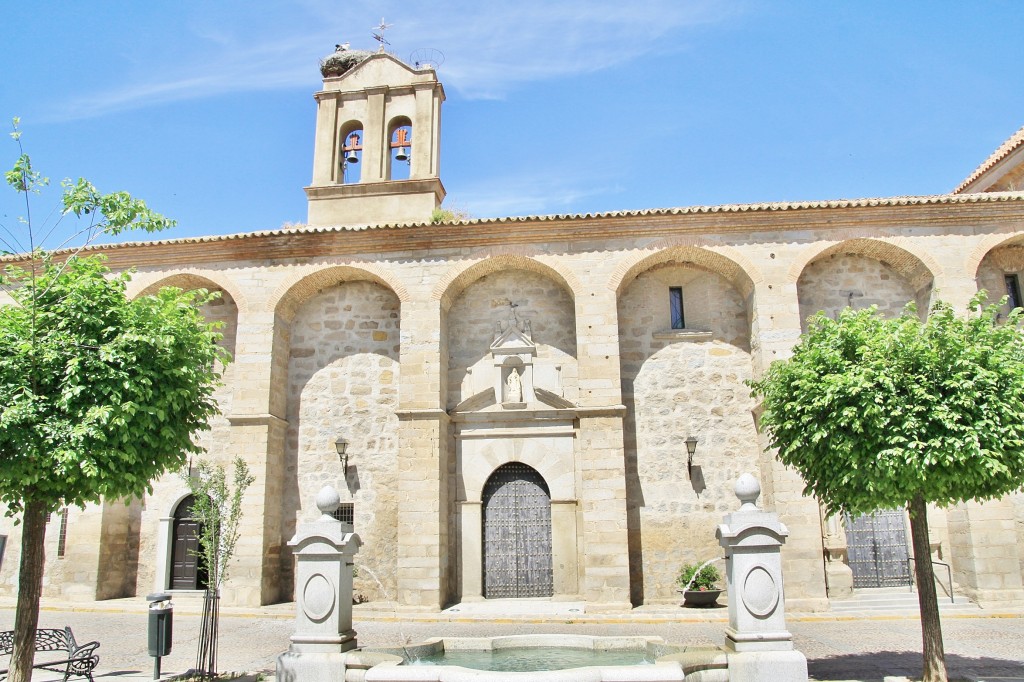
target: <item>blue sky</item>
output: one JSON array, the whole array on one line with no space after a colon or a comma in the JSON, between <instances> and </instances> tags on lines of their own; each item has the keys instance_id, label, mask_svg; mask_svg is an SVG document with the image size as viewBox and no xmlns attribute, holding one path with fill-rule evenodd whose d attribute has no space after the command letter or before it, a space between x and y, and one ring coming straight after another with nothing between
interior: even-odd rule
<instances>
[{"instance_id":1,"label":"blue sky","mask_svg":"<svg viewBox=\"0 0 1024 682\"><path fill-rule=\"evenodd\" d=\"M311 179L315 109L311 94L322 85L316 61L347 40L355 48L374 49L370 28L386 17L391 51L404 60L417 48L439 48L446 57L438 72L448 95L443 114L442 175L450 204L477 216L576 213L722 203L947 193L1024 121L1024 15L1018 2L888 2L620 0L437 1L429 3L360 0L119 2L95 0L86 3L41 2L5 6L0 42L5 68L0 87L0 118L21 117L25 145L38 168L52 178L87 176L103 191L126 189L181 223L167 238L271 229L306 219L304 187ZM0 220L9 227L23 211L12 191L0 192ZM11 141L1 141L5 168L12 164L18 150ZM52 207L57 197L43 194L36 212Z\"/></svg>"}]
</instances>

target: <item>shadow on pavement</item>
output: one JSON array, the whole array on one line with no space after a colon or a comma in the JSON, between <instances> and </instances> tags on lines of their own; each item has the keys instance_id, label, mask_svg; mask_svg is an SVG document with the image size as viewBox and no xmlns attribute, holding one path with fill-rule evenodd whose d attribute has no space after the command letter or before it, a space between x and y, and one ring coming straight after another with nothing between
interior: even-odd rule
<instances>
[{"instance_id":1,"label":"shadow on pavement","mask_svg":"<svg viewBox=\"0 0 1024 682\"><path fill-rule=\"evenodd\" d=\"M880 651L865 653L839 655L808 660L808 673L815 680L857 680L865 682L880 681L887 675L920 676L922 672L922 653L909 651ZM947 653L945 658L948 673L951 679L965 676L1024 677L1024 662L988 657L972 657Z\"/></svg>"}]
</instances>

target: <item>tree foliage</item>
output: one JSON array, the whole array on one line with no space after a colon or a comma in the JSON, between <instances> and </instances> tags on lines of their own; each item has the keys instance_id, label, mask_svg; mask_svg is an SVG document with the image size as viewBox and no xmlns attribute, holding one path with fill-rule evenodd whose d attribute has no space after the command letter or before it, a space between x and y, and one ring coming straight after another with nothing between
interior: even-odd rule
<instances>
[{"instance_id":1,"label":"tree foliage","mask_svg":"<svg viewBox=\"0 0 1024 682\"><path fill-rule=\"evenodd\" d=\"M217 381L214 364L228 359L216 342L220 335L205 322L198 307L211 297L203 291L186 292L168 287L153 295L130 300L124 295L128 274L111 276L99 256L59 262L47 257L37 261L35 271L8 267L5 280L17 305L0 307L0 454L5 460L0 472L0 498L12 513L21 511L29 500L44 502L47 512L71 504L82 505L104 498L118 499L143 493L155 477L181 466L188 454L200 451L193 437L217 411L213 396Z\"/></svg>"},{"instance_id":2,"label":"tree foliage","mask_svg":"<svg viewBox=\"0 0 1024 682\"><path fill-rule=\"evenodd\" d=\"M50 182L33 167L22 146L18 119L14 119L12 135L20 152L4 180L22 198L24 211L14 226L0 222L0 286L11 298L10 304L0 306L0 498L10 515L20 514L23 523L10 682L26 682L31 679L45 559L44 546L47 513L63 506L141 495L158 475L181 466L188 454L200 450L193 437L218 410L213 395L226 354L217 344L220 334L204 320L198 308L212 297L206 293L169 289L128 301L126 294L127 274L112 275L99 256L83 257L81 252L101 237L118 235L130 230L159 231L175 224L124 191L104 195L85 179L62 182L61 209L40 222L33 219L33 200ZM70 225L70 234L49 252L47 241Z\"/></svg>"},{"instance_id":3,"label":"tree foliage","mask_svg":"<svg viewBox=\"0 0 1024 682\"><path fill-rule=\"evenodd\" d=\"M923 324L911 306L899 318L883 319L874 310L844 310L835 321L821 313L811 320L809 331L788 361L773 363L760 381L751 383L755 394L763 397L761 422L782 462L799 470L808 488L830 511L868 512L883 508L903 507L916 496L939 505L998 497L1024 486L1024 337L1020 328L1022 310L1016 310L1000 324L998 306L985 306L981 295L972 302L969 315L958 318L948 304L938 303Z\"/></svg>"},{"instance_id":4,"label":"tree foliage","mask_svg":"<svg viewBox=\"0 0 1024 682\"><path fill-rule=\"evenodd\" d=\"M928 531L927 504L945 505L1002 496L1024 486L1024 338L1021 308L1001 321L999 306L984 306L984 293L972 300L966 317L957 317L949 304L937 303L923 323L911 304L898 319L883 319L875 310L844 310L835 321L821 313L810 320L810 328L789 360L773 363L760 381L752 382L754 394L763 397L761 423L781 461L799 471L806 484L805 493L813 493L829 512L867 513L883 508L905 508L909 511L922 627L925 682L944 682L947 677Z\"/></svg>"}]
</instances>

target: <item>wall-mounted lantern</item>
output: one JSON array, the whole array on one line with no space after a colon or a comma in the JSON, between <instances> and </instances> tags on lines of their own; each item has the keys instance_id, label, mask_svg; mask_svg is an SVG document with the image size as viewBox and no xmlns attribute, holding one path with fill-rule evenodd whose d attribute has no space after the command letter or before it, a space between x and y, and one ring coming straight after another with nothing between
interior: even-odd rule
<instances>
[{"instance_id":1,"label":"wall-mounted lantern","mask_svg":"<svg viewBox=\"0 0 1024 682\"><path fill-rule=\"evenodd\" d=\"M684 441L687 452L687 461L688 477L692 476L693 459L696 449L698 441L696 437L691 435Z\"/></svg>"},{"instance_id":2,"label":"wall-mounted lantern","mask_svg":"<svg viewBox=\"0 0 1024 682\"><path fill-rule=\"evenodd\" d=\"M344 472L347 473L349 459L349 455L346 453L348 442L344 437L338 437L335 442L336 450Z\"/></svg>"}]
</instances>

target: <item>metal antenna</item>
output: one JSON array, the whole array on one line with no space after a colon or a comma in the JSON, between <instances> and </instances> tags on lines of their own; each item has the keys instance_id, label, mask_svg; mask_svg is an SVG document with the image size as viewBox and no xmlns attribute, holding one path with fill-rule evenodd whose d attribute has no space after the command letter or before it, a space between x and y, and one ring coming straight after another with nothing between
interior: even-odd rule
<instances>
[{"instance_id":1,"label":"metal antenna","mask_svg":"<svg viewBox=\"0 0 1024 682\"><path fill-rule=\"evenodd\" d=\"M370 29L373 31L372 36L374 40L378 41L379 45L378 52L385 52L385 45L390 45L390 42L385 39L384 35L385 31L392 27L394 24L386 24L383 16L379 25Z\"/></svg>"}]
</instances>

